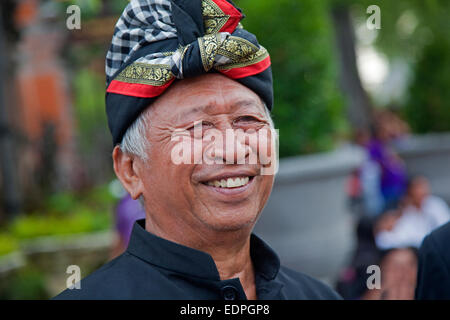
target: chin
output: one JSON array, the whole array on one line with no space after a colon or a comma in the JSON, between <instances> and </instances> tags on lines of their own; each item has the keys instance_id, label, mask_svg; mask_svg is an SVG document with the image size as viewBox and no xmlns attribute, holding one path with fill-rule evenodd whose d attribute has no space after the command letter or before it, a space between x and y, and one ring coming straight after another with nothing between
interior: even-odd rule
<instances>
[{"instance_id":1,"label":"chin","mask_svg":"<svg viewBox=\"0 0 450 320\"><path fill-rule=\"evenodd\" d=\"M237 231L247 229L251 230L256 222L258 217L258 213L248 214L253 210L240 210L238 211L234 210L230 210L229 213L218 213L213 217L209 217L208 221L202 221L206 224L212 229L219 231Z\"/></svg>"}]
</instances>

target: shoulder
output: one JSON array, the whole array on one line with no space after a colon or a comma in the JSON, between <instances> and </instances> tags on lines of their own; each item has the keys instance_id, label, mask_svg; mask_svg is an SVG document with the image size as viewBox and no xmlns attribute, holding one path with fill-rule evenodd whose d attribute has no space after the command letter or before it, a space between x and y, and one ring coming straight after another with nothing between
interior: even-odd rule
<instances>
[{"instance_id":1,"label":"shoulder","mask_svg":"<svg viewBox=\"0 0 450 320\"><path fill-rule=\"evenodd\" d=\"M426 203L427 202L434 204L445 206L447 207L447 204L444 199L441 198L437 196L433 195L429 195L426 199Z\"/></svg>"},{"instance_id":2,"label":"shoulder","mask_svg":"<svg viewBox=\"0 0 450 320\"><path fill-rule=\"evenodd\" d=\"M158 272L152 268L145 268L140 259L126 252L112 260L81 280L80 285L80 289L67 289L52 299L59 300L74 300L119 299L133 299L139 292L143 277L152 281L157 281L158 276Z\"/></svg>"},{"instance_id":3,"label":"shoulder","mask_svg":"<svg viewBox=\"0 0 450 320\"><path fill-rule=\"evenodd\" d=\"M282 266L276 279L280 281L284 284L284 289L288 295L292 297L291 299L299 299L322 300L339 300L343 298L326 284L307 275L303 273L295 271L286 267Z\"/></svg>"},{"instance_id":4,"label":"shoulder","mask_svg":"<svg viewBox=\"0 0 450 320\"><path fill-rule=\"evenodd\" d=\"M430 235L440 242L450 242L450 222L441 226L432 232Z\"/></svg>"},{"instance_id":5,"label":"shoulder","mask_svg":"<svg viewBox=\"0 0 450 320\"><path fill-rule=\"evenodd\" d=\"M450 243L450 222L439 227L425 237L420 250L423 251L434 251L441 255L445 253L450 256L450 249L447 244Z\"/></svg>"},{"instance_id":6,"label":"shoulder","mask_svg":"<svg viewBox=\"0 0 450 320\"><path fill-rule=\"evenodd\" d=\"M437 214L449 215L449 208L447 204L443 199L436 196L430 195L425 201L425 206L429 210L424 211L429 213L427 214L436 214L435 212L439 213Z\"/></svg>"},{"instance_id":7,"label":"shoulder","mask_svg":"<svg viewBox=\"0 0 450 320\"><path fill-rule=\"evenodd\" d=\"M113 275L123 259L123 255L118 257L107 263L80 281L80 289L67 289L62 292L53 298L55 300L67 300L90 299L102 299L106 290L103 290L104 286L108 285L107 278Z\"/></svg>"},{"instance_id":8,"label":"shoulder","mask_svg":"<svg viewBox=\"0 0 450 320\"><path fill-rule=\"evenodd\" d=\"M450 241L450 223L447 223L426 236L419 250L419 261L416 292L416 299L450 299L450 271L450 248L448 244Z\"/></svg>"}]
</instances>

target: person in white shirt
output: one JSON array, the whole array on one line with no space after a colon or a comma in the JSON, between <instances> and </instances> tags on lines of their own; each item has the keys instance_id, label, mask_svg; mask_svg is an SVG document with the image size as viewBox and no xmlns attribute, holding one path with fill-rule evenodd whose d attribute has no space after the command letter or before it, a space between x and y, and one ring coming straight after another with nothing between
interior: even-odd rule
<instances>
[{"instance_id":1,"label":"person in white shirt","mask_svg":"<svg viewBox=\"0 0 450 320\"><path fill-rule=\"evenodd\" d=\"M430 194L430 188L427 179L423 177L416 177L411 180L406 197L405 205L398 216L389 219L392 222L383 228L379 228L376 232L375 239L377 247L382 250L386 250L398 248L419 248L425 236L433 230L449 221L450 219L450 211L448 206L445 201L438 197Z\"/></svg>"}]
</instances>

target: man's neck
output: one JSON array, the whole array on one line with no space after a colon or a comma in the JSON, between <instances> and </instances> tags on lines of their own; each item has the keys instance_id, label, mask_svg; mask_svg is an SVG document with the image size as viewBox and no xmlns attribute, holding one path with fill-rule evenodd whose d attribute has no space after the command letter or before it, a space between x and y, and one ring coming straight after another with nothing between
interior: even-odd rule
<instances>
[{"instance_id":1,"label":"man's neck","mask_svg":"<svg viewBox=\"0 0 450 320\"><path fill-rule=\"evenodd\" d=\"M183 231L178 233L179 228L173 228L170 233L163 230L146 219L146 230L158 236L176 243L208 253L213 258L220 276L221 280L239 278L248 299L257 299L256 292L254 269L250 254L250 239L251 227L247 230L227 231L202 230L205 232L199 232L188 227L184 228Z\"/></svg>"},{"instance_id":2,"label":"man's neck","mask_svg":"<svg viewBox=\"0 0 450 320\"><path fill-rule=\"evenodd\" d=\"M256 292L254 268L250 255L250 241L248 240L244 246L234 252L230 251L226 252L227 251L215 250L210 253L214 260L222 280L235 278L239 278L248 299L251 300L257 299Z\"/></svg>"}]
</instances>

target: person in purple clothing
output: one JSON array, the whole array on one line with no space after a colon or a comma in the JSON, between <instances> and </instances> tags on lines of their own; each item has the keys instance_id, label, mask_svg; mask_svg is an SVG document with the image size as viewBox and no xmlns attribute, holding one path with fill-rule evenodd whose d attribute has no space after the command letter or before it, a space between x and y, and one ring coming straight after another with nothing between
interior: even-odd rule
<instances>
[{"instance_id":1,"label":"person in purple clothing","mask_svg":"<svg viewBox=\"0 0 450 320\"><path fill-rule=\"evenodd\" d=\"M394 207L406 192L407 184L407 172L405 164L392 147L395 144L401 142L404 137L408 135L409 129L406 123L397 116L394 112L387 110L383 110L376 113L374 123L375 129L371 139L365 147L371 160L379 165L381 175L380 180L380 186L382 195L384 202L384 210Z\"/></svg>"},{"instance_id":2,"label":"person in purple clothing","mask_svg":"<svg viewBox=\"0 0 450 320\"><path fill-rule=\"evenodd\" d=\"M385 206L395 203L404 195L407 183L407 173L403 162L394 151L390 149L389 145L378 138L371 140L367 147L368 152L371 160L379 164L381 171L381 192L383 196Z\"/></svg>"},{"instance_id":3,"label":"person in purple clothing","mask_svg":"<svg viewBox=\"0 0 450 320\"><path fill-rule=\"evenodd\" d=\"M138 200L133 200L128 193L123 197L121 198L116 207L115 212L115 218L116 224L115 224L117 235L117 239L112 251L112 257L115 257L121 254L127 248L133 226L136 221L145 218L145 212Z\"/></svg>"},{"instance_id":4,"label":"person in purple clothing","mask_svg":"<svg viewBox=\"0 0 450 320\"><path fill-rule=\"evenodd\" d=\"M389 112L380 112L375 119L373 130L363 129L357 131L355 137L356 143L364 148L367 155L367 159L359 169L358 173L364 205L364 211L365 215L374 217L385 211L394 207L406 192L407 180L407 171L404 163L392 147L392 144L400 140L407 134L407 130L397 124L400 120L394 115Z\"/></svg>"}]
</instances>

